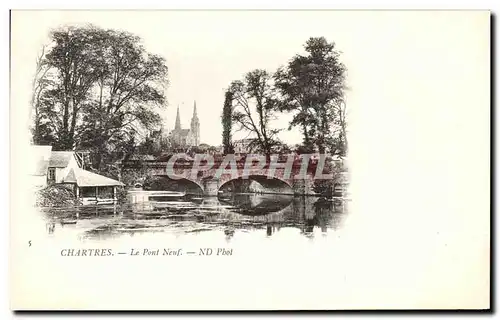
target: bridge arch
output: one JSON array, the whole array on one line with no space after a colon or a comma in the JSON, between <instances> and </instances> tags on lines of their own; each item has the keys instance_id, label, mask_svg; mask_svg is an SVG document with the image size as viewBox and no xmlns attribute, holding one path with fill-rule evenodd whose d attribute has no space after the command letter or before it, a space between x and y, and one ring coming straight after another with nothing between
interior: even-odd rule
<instances>
[{"instance_id":1,"label":"bridge arch","mask_svg":"<svg viewBox=\"0 0 500 320\"><path fill-rule=\"evenodd\" d=\"M238 209L237 212L239 214L253 216L274 214L279 216L291 208L294 197L291 195L259 194L231 194L226 196L219 196L218 199L222 204L227 204Z\"/></svg>"},{"instance_id":2,"label":"bridge arch","mask_svg":"<svg viewBox=\"0 0 500 320\"><path fill-rule=\"evenodd\" d=\"M260 174L252 174L247 177L230 178L219 185L218 192L230 191L228 190L235 191L235 184L241 189L257 187L257 190L251 190L258 192L259 187L263 193L274 193L293 194L293 187L288 181L275 177L270 178L266 175ZM253 185L252 187L251 182L253 181L257 182L261 187ZM245 192L244 190L240 190L238 191Z\"/></svg>"},{"instance_id":3,"label":"bridge arch","mask_svg":"<svg viewBox=\"0 0 500 320\"><path fill-rule=\"evenodd\" d=\"M157 190L182 191L188 193L203 194L204 188L199 182L181 176L161 174L153 175L153 180L150 187Z\"/></svg>"}]
</instances>

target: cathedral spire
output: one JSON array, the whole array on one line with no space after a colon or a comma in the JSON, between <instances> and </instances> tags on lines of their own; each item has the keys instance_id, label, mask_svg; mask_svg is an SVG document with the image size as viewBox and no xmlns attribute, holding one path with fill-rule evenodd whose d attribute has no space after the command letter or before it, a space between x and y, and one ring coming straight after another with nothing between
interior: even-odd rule
<instances>
[{"instance_id":1,"label":"cathedral spire","mask_svg":"<svg viewBox=\"0 0 500 320\"><path fill-rule=\"evenodd\" d=\"M196 101L194 101L193 118L192 116L191 123L191 132L193 139L193 144L196 146L198 146L200 142L200 124L199 119L197 115Z\"/></svg>"},{"instance_id":2,"label":"cathedral spire","mask_svg":"<svg viewBox=\"0 0 500 320\"><path fill-rule=\"evenodd\" d=\"M197 113L196 101L194 101L194 107L193 114L193 118L198 118Z\"/></svg>"},{"instance_id":3,"label":"cathedral spire","mask_svg":"<svg viewBox=\"0 0 500 320\"><path fill-rule=\"evenodd\" d=\"M180 130L181 128L180 116L179 109L179 105L177 108L177 113L175 125L175 130Z\"/></svg>"}]
</instances>

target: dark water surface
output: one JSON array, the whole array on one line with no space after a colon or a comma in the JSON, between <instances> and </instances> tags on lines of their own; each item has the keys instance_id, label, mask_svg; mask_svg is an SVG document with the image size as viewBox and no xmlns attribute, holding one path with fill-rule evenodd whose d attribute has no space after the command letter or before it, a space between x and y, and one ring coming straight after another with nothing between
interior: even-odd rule
<instances>
[{"instance_id":1,"label":"dark water surface","mask_svg":"<svg viewBox=\"0 0 500 320\"><path fill-rule=\"evenodd\" d=\"M346 205L340 201L328 201L320 200L316 197L296 197L287 195L263 194L230 194L225 196L201 198L188 196L178 199L152 201L121 205L94 205L69 208L42 208L47 220L47 232L52 235L61 232L70 233L81 239L96 240L121 237L125 235L132 236L146 233L150 234L179 233L211 233L224 234L228 240L237 232L253 233L270 237L284 228L296 228L304 237L313 237L316 232L326 235L341 227L347 212Z\"/></svg>"}]
</instances>

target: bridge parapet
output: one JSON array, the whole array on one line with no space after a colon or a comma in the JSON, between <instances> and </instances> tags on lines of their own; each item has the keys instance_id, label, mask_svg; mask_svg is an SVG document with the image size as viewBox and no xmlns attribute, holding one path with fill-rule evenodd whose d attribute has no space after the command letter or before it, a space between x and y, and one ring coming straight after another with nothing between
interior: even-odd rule
<instances>
[{"instance_id":1,"label":"bridge parapet","mask_svg":"<svg viewBox=\"0 0 500 320\"><path fill-rule=\"evenodd\" d=\"M222 186L226 183L232 180L249 178L250 176L257 177L263 177L270 180L275 179L282 181L288 186L293 194L305 195L314 194L313 187L317 166L317 161L308 161L308 165L306 166L299 162L295 161L291 164L285 161L269 162L263 164L257 163L249 167L245 168L246 161L236 161L236 166L232 163L226 163L225 168L222 167L224 161L216 161L210 167L203 163L197 168L193 169L194 161L176 161L173 166L169 162L145 160L146 161L127 161L122 163L122 168L124 171L131 170L140 170L148 175L154 176L167 177L174 180L185 179L195 183L202 189L205 195L216 195Z\"/></svg>"}]
</instances>

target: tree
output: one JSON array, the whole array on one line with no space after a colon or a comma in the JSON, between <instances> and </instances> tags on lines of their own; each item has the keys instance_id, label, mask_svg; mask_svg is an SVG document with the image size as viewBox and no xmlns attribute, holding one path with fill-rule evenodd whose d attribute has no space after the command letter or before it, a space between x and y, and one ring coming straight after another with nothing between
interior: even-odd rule
<instances>
[{"instance_id":1,"label":"tree","mask_svg":"<svg viewBox=\"0 0 500 320\"><path fill-rule=\"evenodd\" d=\"M305 44L306 56L296 55L285 68L280 68L275 75L275 83L282 97L281 102L278 106L279 110L293 112L294 116L289 127L299 126L304 136L303 146L315 145L320 153L324 153L327 147L335 137L336 130L331 127L341 125L334 120L339 116L338 107L344 100L345 78L346 68L339 60L340 53L335 50L334 42L330 43L323 37L309 39Z\"/></svg>"},{"instance_id":2,"label":"tree","mask_svg":"<svg viewBox=\"0 0 500 320\"><path fill-rule=\"evenodd\" d=\"M33 120L33 124L31 128L34 144L51 144L56 140L53 134L54 128L51 124L50 119L50 112L44 107L43 98L46 90L53 84L51 80L48 76L49 68L43 59L46 47L44 45L40 54L37 59L35 73L32 83L32 94L31 103L33 112L32 116Z\"/></svg>"},{"instance_id":3,"label":"tree","mask_svg":"<svg viewBox=\"0 0 500 320\"><path fill-rule=\"evenodd\" d=\"M257 69L246 74L244 81L235 81L231 83L230 90L233 96L233 111L232 120L239 125L239 130L246 130L257 137L252 142L249 148L257 150L264 153L269 160L273 148L277 143L276 136L280 129L271 129L269 126L270 122L274 117L274 113L277 103L271 82L272 76L265 70Z\"/></svg>"},{"instance_id":4,"label":"tree","mask_svg":"<svg viewBox=\"0 0 500 320\"><path fill-rule=\"evenodd\" d=\"M233 93L228 90L225 94L225 98L222 115L222 123L223 127L222 140L222 144L224 149L223 154L229 154L234 153L234 147L232 143L232 138L231 134L232 128L232 111Z\"/></svg>"},{"instance_id":5,"label":"tree","mask_svg":"<svg viewBox=\"0 0 500 320\"><path fill-rule=\"evenodd\" d=\"M167 69L163 58L146 52L140 43L140 38L129 33L109 30L106 38L104 56L106 63L105 68L106 72L102 73L96 84L97 94L94 98L93 103L87 105L87 118L81 131L83 137L81 146L85 148L93 148L96 152L96 164L99 165L101 156L105 154L107 142L114 141L114 145L119 148L121 140L128 139L143 128L148 131L159 126L162 120L154 107L162 107L166 100L162 91L166 83Z\"/></svg>"},{"instance_id":6,"label":"tree","mask_svg":"<svg viewBox=\"0 0 500 320\"><path fill-rule=\"evenodd\" d=\"M290 146L283 142L279 141L278 141L276 145L275 150L277 153L284 154L290 154L295 151L290 147Z\"/></svg>"},{"instance_id":7,"label":"tree","mask_svg":"<svg viewBox=\"0 0 500 320\"><path fill-rule=\"evenodd\" d=\"M329 148L332 155L337 155L341 157L345 157L347 152L348 145L347 138L346 125L347 127L346 118L346 104L342 99L339 103L333 105L334 111L334 116L333 137L330 141L330 145Z\"/></svg>"},{"instance_id":8,"label":"tree","mask_svg":"<svg viewBox=\"0 0 500 320\"><path fill-rule=\"evenodd\" d=\"M53 132L56 138L53 149L70 150L74 148L92 150L94 167L99 168L103 161L112 161L113 155L121 154L123 149L129 149L136 136L157 128L161 121L157 108L166 105L164 93L168 71L164 58L147 52L141 44L140 38L127 32L106 30L90 26L82 28L73 27L58 29L50 34L54 45L45 57L45 62L55 73L51 89L46 91L44 103L55 127Z\"/></svg>"},{"instance_id":9,"label":"tree","mask_svg":"<svg viewBox=\"0 0 500 320\"><path fill-rule=\"evenodd\" d=\"M322 197L330 198L334 195L335 185L346 185L345 176L345 167L342 161L334 161L332 158L328 157L325 160L324 171L325 171L332 175L332 179L318 179L314 180L313 186L313 190L317 193Z\"/></svg>"},{"instance_id":10,"label":"tree","mask_svg":"<svg viewBox=\"0 0 500 320\"><path fill-rule=\"evenodd\" d=\"M55 112L55 116L52 120L56 127L56 142L53 149L70 150L75 147L75 134L77 121L81 112L82 102L86 101L89 93L96 80L105 72L103 65L103 56L99 49L103 47L103 43L105 38L103 30L92 27L84 28L69 27L56 30L51 33L53 48L45 55L44 63L55 72L54 85L45 94L46 103Z\"/></svg>"}]
</instances>

